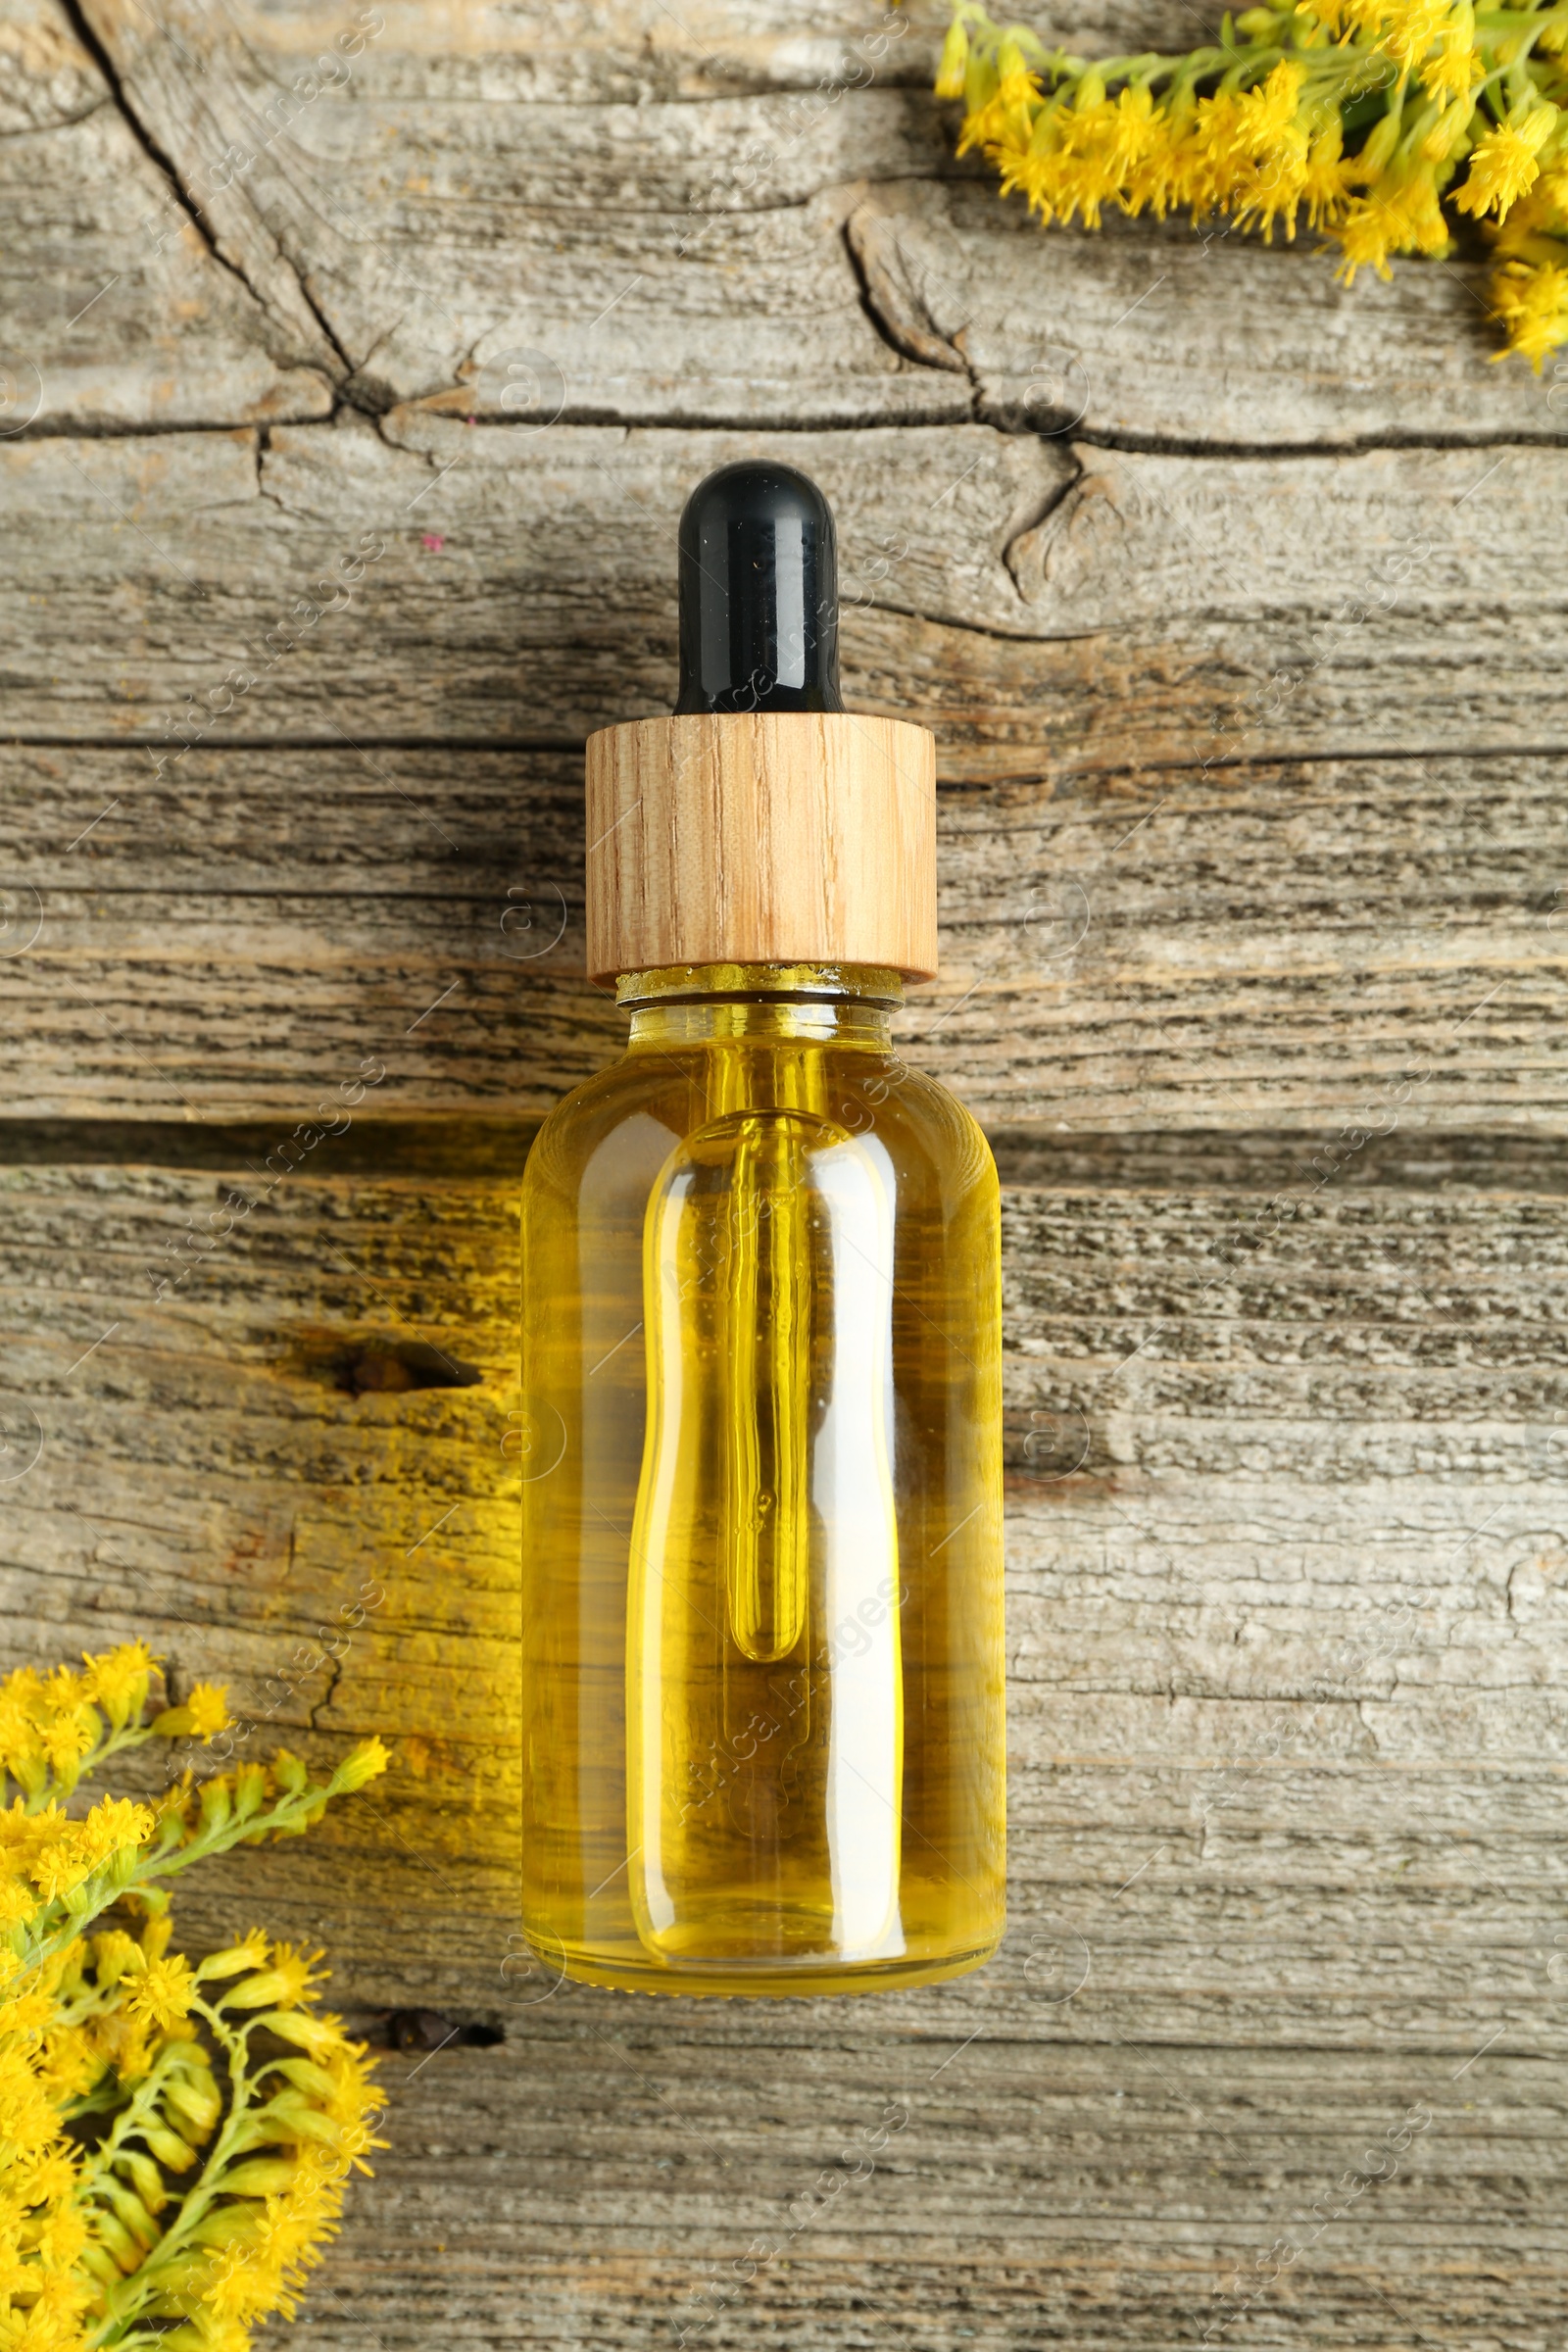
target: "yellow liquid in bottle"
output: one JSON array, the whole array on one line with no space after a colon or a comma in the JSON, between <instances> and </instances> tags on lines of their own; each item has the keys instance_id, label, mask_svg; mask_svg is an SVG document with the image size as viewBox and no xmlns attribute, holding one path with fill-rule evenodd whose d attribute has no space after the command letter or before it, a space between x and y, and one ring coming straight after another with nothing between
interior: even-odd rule
<instances>
[{"instance_id":1,"label":"yellow liquid in bottle","mask_svg":"<svg viewBox=\"0 0 1568 2352\"><path fill-rule=\"evenodd\" d=\"M1004 1853L997 1189L988 1150L960 1106L892 1055L885 1010L847 998L802 1003L760 997L658 1003L637 1014L629 1055L554 1113L530 1162L524 1200L524 1386L532 1449L524 1470L524 1918L539 1952L588 1981L686 1992L839 1991L951 1976L988 1956L1002 1931Z\"/></svg>"}]
</instances>

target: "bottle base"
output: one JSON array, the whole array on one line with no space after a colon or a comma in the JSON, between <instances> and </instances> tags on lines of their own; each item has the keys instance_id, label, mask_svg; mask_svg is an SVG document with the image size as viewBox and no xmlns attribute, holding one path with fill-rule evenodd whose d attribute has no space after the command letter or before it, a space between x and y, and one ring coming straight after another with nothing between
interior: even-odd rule
<instances>
[{"instance_id":1,"label":"bottle base","mask_svg":"<svg viewBox=\"0 0 1568 2352\"><path fill-rule=\"evenodd\" d=\"M972 1949L937 1956L909 1956L864 1963L782 1964L772 1960L748 1963L725 1958L707 1965L693 1961L663 1966L645 1958L568 1949L552 1955L555 1964L568 1980L609 1988L666 1995L767 1998L838 1996L915 1987L955 1979L982 1967L996 1954L1000 1936Z\"/></svg>"}]
</instances>

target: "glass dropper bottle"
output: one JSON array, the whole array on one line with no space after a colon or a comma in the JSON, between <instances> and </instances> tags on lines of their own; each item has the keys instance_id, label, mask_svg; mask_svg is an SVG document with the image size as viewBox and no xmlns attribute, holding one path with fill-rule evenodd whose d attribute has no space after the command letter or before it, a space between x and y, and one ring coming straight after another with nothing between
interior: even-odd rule
<instances>
[{"instance_id":1,"label":"glass dropper bottle","mask_svg":"<svg viewBox=\"0 0 1568 2352\"><path fill-rule=\"evenodd\" d=\"M587 800L589 965L631 1014L626 1055L557 1107L530 1153L523 1191L523 1926L534 1948L573 1978L629 1989L728 1994L835 1993L936 1981L983 1963L1004 1928L1004 1844L998 1185L986 1140L957 1101L901 1058L890 1030L904 985L935 974L935 744L924 728L841 709L833 517L813 483L780 465L725 466L693 492L679 529L681 684L674 715L608 729L589 740Z\"/></svg>"}]
</instances>

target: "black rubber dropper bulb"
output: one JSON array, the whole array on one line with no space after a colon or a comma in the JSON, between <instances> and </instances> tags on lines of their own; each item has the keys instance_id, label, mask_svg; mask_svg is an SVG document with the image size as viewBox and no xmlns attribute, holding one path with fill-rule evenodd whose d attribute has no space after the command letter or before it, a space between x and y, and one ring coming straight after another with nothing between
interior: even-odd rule
<instances>
[{"instance_id":1,"label":"black rubber dropper bulb","mask_svg":"<svg viewBox=\"0 0 1568 2352\"><path fill-rule=\"evenodd\" d=\"M793 467L741 461L710 473L690 496L679 528L680 681L675 712L842 711L838 667L838 611L835 537L831 510L815 483Z\"/></svg>"}]
</instances>

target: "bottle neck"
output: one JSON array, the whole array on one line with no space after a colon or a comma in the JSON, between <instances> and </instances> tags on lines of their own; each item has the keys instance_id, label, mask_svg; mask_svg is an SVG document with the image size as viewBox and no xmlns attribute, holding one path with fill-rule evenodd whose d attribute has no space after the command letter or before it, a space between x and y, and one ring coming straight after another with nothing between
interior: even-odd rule
<instances>
[{"instance_id":1,"label":"bottle neck","mask_svg":"<svg viewBox=\"0 0 1568 2352\"><path fill-rule=\"evenodd\" d=\"M869 966L824 964L687 965L620 976L616 1001L631 1012L630 1051L733 1040L773 1038L891 1050L891 1015L904 999L899 973Z\"/></svg>"}]
</instances>

